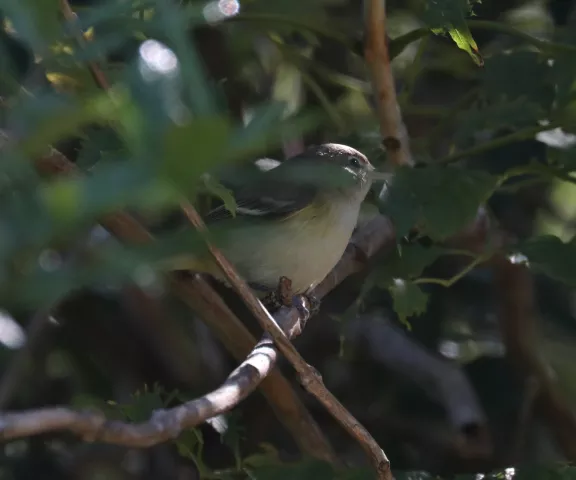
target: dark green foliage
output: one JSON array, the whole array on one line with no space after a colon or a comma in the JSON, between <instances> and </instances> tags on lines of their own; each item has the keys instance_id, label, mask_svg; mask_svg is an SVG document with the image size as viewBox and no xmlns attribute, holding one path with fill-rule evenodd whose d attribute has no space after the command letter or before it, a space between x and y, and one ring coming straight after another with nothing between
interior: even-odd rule
<instances>
[{"instance_id":1,"label":"dark green foliage","mask_svg":"<svg viewBox=\"0 0 576 480\"><path fill-rule=\"evenodd\" d=\"M383 200L383 212L389 215L395 223L396 233L399 238L407 234L411 228L417 227L424 234L440 240L455 234L475 218L478 207L486 201L498 184L499 179L485 172L438 166L431 166L419 169L402 168L397 170L395 178L387 188Z\"/></svg>"},{"instance_id":2,"label":"dark green foliage","mask_svg":"<svg viewBox=\"0 0 576 480\"><path fill-rule=\"evenodd\" d=\"M206 252L205 240L191 228L158 234L149 245L128 245L113 241L89 242L91 230L104 215L125 209L142 219L163 217L187 199L206 212L214 197L233 213L237 203L227 186L252 178L255 157L281 158L292 142L346 142L365 151L379 168L386 168L367 70L362 58L363 13L361 3L326 0L244 0L237 15L216 19L205 16L217 2L146 0L76 2L77 23L63 22L58 0L0 0L0 124L16 141L7 145L0 139L0 300L28 318L37 308L64 304L82 291L112 292L117 303L120 289L135 283L167 292L160 270L164 261L180 254ZM347 291L339 290L335 317L353 321L366 305L387 308L387 319L399 320L419 335L417 322L436 321L443 337L425 339L427 345L439 345L447 336L443 323L457 324L459 336L476 321L494 317L491 294L474 290L490 276L473 268L491 253L488 239L482 253L451 249L441 244L466 229L477 217L478 209L498 196L498 208L488 209L489 221L528 240L512 242L508 252L554 282L551 291L576 286L576 243L538 230L533 204L513 195L524 181L575 183L576 157L573 145L550 146L546 165L541 142L535 148L535 133L548 127L576 131L576 44L571 30L555 31L548 39L513 29L503 20L475 25L495 40L480 51L471 33L476 0L421 0L401 3L402 15L410 15L409 30L390 41L390 57L408 57L408 69L394 63L404 118L409 119L414 157L427 160L416 168L392 167L393 179L379 198L377 207L393 221L399 245L389 254L372 262L366 279L353 279ZM136 335L112 315L111 328L93 342L101 349L86 349L94 330L70 321L54 335L74 359L75 376L64 374L68 383L54 402L46 401L38 386L49 374L48 354L30 360L35 365L13 407L31 408L46 404L67 402L75 407L100 409L111 419L145 422L153 412L201 395L155 384L119 401L119 392L156 381L189 386L201 377L211 389L226 376L216 367L208 375L205 361L229 367L227 355L194 331L191 312L185 311L183 325L173 337L185 343L145 349L156 340L150 318L137 318ZM174 438L170 452L202 479L310 479L361 480L374 478L374 471L354 465L358 455L327 426L326 434L344 453L347 468L339 471L320 461L295 457L289 444L260 425L253 428L237 408L223 416L224 432L203 424ZM343 376L348 403L383 443L402 453L399 469L391 458L397 480L441 478L412 469L420 466L450 468L451 460L432 437L426 437L426 448L399 435L389 425L401 424L402 385L381 374L386 366L373 361ZM38 174L33 164L51 145L58 146L83 174L54 179ZM519 468L514 479L575 479L574 468L549 466ZM15 466L43 456L35 453L15 454L0 448L0 478L20 480ZM444 411L427 417L425 408L409 414L444 439ZM71 452L80 443L57 436L38 439L43 455L57 457L45 446L60 440ZM300 172L295 181L338 182L319 169ZM336 335L329 331L313 340L315 354L323 355ZM190 352L195 361L178 371L172 350ZM468 266L456 271L441 265L447 256L468 258ZM200 42L199 28L218 38L231 51L218 51L218 41ZM95 63L111 87L105 92L91 74ZM362 396L365 389L390 387L384 396ZM2 371L14 356L2 346L0 361ZM230 232L215 228L209 233L216 244ZM437 464L425 456L431 443L439 449ZM449 288L461 279L471 299ZM474 469L459 457L453 473ZM483 478L506 478L502 467ZM130 364L131 347L145 350ZM390 28L407 26L391 15ZM119 350L128 360L105 356ZM89 37L79 47L79 28ZM417 233L415 242L404 243L410 233ZM327 365L335 358L321 358L318 364ZM107 323L102 316L88 327ZM155 369L144 363L154 355ZM87 311L67 315L73 321ZM493 427L506 423L496 416ZM469 474L449 478L475 479ZM501 458L516 458L507 450ZM474 169L464 163L474 158Z\"/></svg>"},{"instance_id":3,"label":"dark green foliage","mask_svg":"<svg viewBox=\"0 0 576 480\"><path fill-rule=\"evenodd\" d=\"M521 243L518 247L518 251L527 258L530 266L535 270L543 273L570 286L576 286L576 241L573 239L567 242L564 242L556 236L542 236L532 238Z\"/></svg>"}]
</instances>

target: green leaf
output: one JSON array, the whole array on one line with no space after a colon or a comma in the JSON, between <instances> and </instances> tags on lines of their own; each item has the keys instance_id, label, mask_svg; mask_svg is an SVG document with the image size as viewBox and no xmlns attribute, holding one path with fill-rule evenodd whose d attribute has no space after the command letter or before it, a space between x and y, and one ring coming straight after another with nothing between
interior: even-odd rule
<instances>
[{"instance_id":1,"label":"green leaf","mask_svg":"<svg viewBox=\"0 0 576 480\"><path fill-rule=\"evenodd\" d=\"M530 268L547 275L552 278L565 283L570 286L576 286L576 237L565 243L558 237L550 235L531 238L521 243L515 250L523 255L527 258Z\"/></svg>"},{"instance_id":2,"label":"green leaf","mask_svg":"<svg viewBox=\"0 0 576 480\"><path fill-rule=\"evenodd\" d=\"M2 10L11 21L19 36L25 40L37 53L44 52L46 48L62 31L61 26L59 4L59 0L4 0L2 3Z\"/></svg>"},{"instance_id":3,"label":"green leaf","mask_svg":"<svg viewBox=\"0 0 576 480\"><path fill-rule=\"evenodd\" d=\"M545 118L546 114L543 108L538 103L532 103L528 100L520 98L510 101L498 102L481 108L477 108L464 112L459 119L456 133L455 134L455 144L462 145L469 140L473 140L473 136L483 130L488 130L495 131L502 128L509 127L519 127L531 125L536 125L537 121Z\"/></svg>"},{"instance_id":4,"label":"green leaf","mask_svg":"<svg viewBox=\"0 0 576 480\"><path fill-rule=\"evenodd\" d=\"M202 432L196 428L183 431L175 441L178 452L182 457L197 461L199 460L199 446L201 448L204 442Z\"/></svg>"},{"instance_id":5,"label":"green leaf","mask_svg":"<svg viewBox=\"0 0 576 480\"><path fill-rule=\"evenodd\" d=\"M465 19L465 17L472 13L471 4L479 2L474 0L471 2L467 0L427 0L425 4L424 15L424 20L435 34L448 33L458 47L469 54L475 63L479 66L483 65L484 61L473 38Z\"/></svg>"},{"instance_id":6,"label":"green leaf","mask_svg":"<svg viewBox=\"0 0 576 480\"><path fill-rule=\"evenodd\" d=\"M196 16L183 15L180 6L163 0L155 0L158 22L171 47L178 58L182 82L186 87L191 108L194 114L211 116L217 113L217 109L214 89L209 81L205 66L195 44L191 39L188 31L192 24L204 23L205 19L202 14L202 10L198 9Z\"/></svg>"},{"instance_id":7,"label":"green leaf","mask_svg":"<svg viewBox=\"0 0 576 480\"><path fill-rule=\"evenodd\" d=\"M479 66L484 66L484 61L474 40L467 24L463 23L459 27L447 29L447 32L459 48L468 53L476 64Z\"/></svg>"},{"instance_id":8,"label":"green leaf","mask_svg":"<svg viewBox=\"0 0 576 480\"><path fill-rule=\"evenodd\" d=\"M85 170L90 169L100 161L117 157L122 153L127 155L124 145L116 132L109 128L93 128L88 130L86 136L82 141L76 162L79 167Z\"/></svg>"},{"instance_id":9,"label":"green leaf","mask_svg":"<svg viewBox=\"0 0 576 480\"><path fill-rule=\"evenodd\" d=\"M244 157L248 155L257 155L261 152L281 144L287 138L293 138L302 136L321 125L326 117L323 112L315 111L302 112L284 119L285 105L281 102L271 102L266 105L260 106L255 110L249 124L235 130L230 140L230 149L239 157Z\"/></svg>"},{"instance_id":10,"label":"green leaf","mask_svg":"<svg viewBox=\"0 0 576 480\"><path fill-rule=\"evenodd\" d=\"M282 463L279 457L279 453L276 448L272 445L266 443L262 443L259 445L261 452L252 454L244 458L243 461L244 466L257 468L263 466L274 465L278 465Z\"/></svg>"},{"instance_id":11,"label":"green leaf","mask_svg":"<svg viewBox=\"0 0 576 480\"><path fill-rule=\"evenodd\" d=\"M235 217L237 205L232 191L227 188L218 181L212 176L207 174L202 177L204 186L207 192L221 199L225 208Z\"/></svg>"},{"instance_id":12,"label":"green leaf","mask_svg":"<svg viewBox=\"0 0 576 480\"><path fill-rule=\"evenodd\" d=\"M549 164L554 165L560 166L567 170L572 171L576 170L576 147L569 148L547 148L547 159Z\"/></svg>"},{"instance_id":13,"label":"green leaf","mask_svg":"<svg viewBox=\"0 0 576 480\"><path fill-rule=\"evenodd\" d=\"M479 3L479 0L425 0L422 18L429 27L433 29L438 28L445 28L457 23L472 13L472 7L474 3Z\"/></svg>"},{"instance_id":14,"label":"green leaf","mask_svg":"<svg viewBox=\"0 0 576 480\"><path fill-rule=\"evenodd\" d=\"M547 62L548 58L536 52L524 51L510 53L503 53L492 56L488 59L482 72L482 78L485 94L496 101L501 101L502 97L512 100L519 99L540 105L546 109L550 107L555 95L554 86L549 80L551 73L551 68Z\"/></svg>"},{"instance_id":15,"label":"green leaf","mask_svg":"<svg viewBox=\"0 0 576 480\"><path fill-rule=\"evenodd\" d=\"M199 117L186 124L171 126L164 136L162 167L163 173L176 185L186 193L196 188L202 174L215 167L224 159L231 131L231 125L227 118L219 116Z\"/></svg>"},{"instance_id":16,"label":"green leaf","mask_svg":"<svg viewBox=\"0 0 576 480\"><path fill-rule=\"evenodd\" d=\"M161 206L168 201L165 196L161 196L161 188L157 185L158 181L144 165L127 162L119 162L104 165L97 169L94 174L88 177L72 177L60 178L44 185L40 188L41 196L51 216L60 223L86 222L114 209L140 205L140 201L143 196L148 196L147 201L150 205Z\"/></svg>"},{"instance_id":17,"label":"green leaf","mask_svg":"<svg viewBox=\"0 0 576 480\"><path fill-rule=\"evenodd\" d=\"M567 464L563 462L550 462L548 463L532 463L515 467L515 471L514 480L576 480L576 467Z\"/></svg>"},{"instance_id":18,"label":"green leaf","mask_svg":"<svg viewBox=\"0 0 576 480\"><path fill-rule=\"evenodd\" d=\"M17 279L11 278L0 286L0 293L28 307L44 305L58 300L70 292L89 286L117 284L134 281L139 273L151 271L154 266L204 248L206 242L197 231L191 229L172 233L158 238L150 244L129 246L111 242L93 249L90 258L91 262L86 261L82 266L65 264L61 268L49 271L37 266L35 270ZM210 237L218 245L226 229L218 230L212 229Z\"/></svg>"},{"instance_id":19,"label":"green leaf","mask_svg":"<svg viewBox=\"0 0 576 480\"><path fill-rule=\"evenodd\" d=\"M385 261L379 268L380 269L378 283L382 288L388 288L394 278L400 278L408 280L420 276L425 268L431 264L439 257L449 250L437 246L425 247L418 244L398 247L394 253L388 256Z\"/></svg>"},{"instance_id":20,"label":"green leaf","mask_svg":"<svg viewBox=\"0 0 576 480\"><path fill-rule=\"evenodd\" d=\"M112 120L116 118L126 106L127 97L113 93L99 93L92 97L84 100L82 104L74 104L58 102L57 108L54 108L54 101L44 104L41 112L32 112L28 115L19 114L22 121L30 128L33 121L35 123L33 131L19 146L24 154L33 157L45 152L47 146L65 137L78 132L84 126L93 122L98 122ZM48 96L42 97L46 101ZM39 103L35 97L34 102Z\"/></svg>"},{"instance_id":21,"label":"green leaf","mask_svg":"<svg viewBox=\"0 0 576 480\"><path fill-rule=\"evenodd\" d=\"M150 391L147 389L142 392L137 392L133 397L133 402L132 404L121 406L122 410L129 420L133 422L142 422L148 420L154 410L161 409L164 405L161 397L161 393L157 391Z\"/></svg>"},{"instance_id":22,"label":"green leaf","mask_svg":"<svg viewBox=\"0 0 576 480\"><path fill-rule=\"evenodd\" d=\"M429 296L416 284L399 279L396 279L389 289L393 302L393 307L398 316L400 321L410 328L408 318L412 316L417 316L423 314L426 310Z\"/></svg>"},{"instance_id":23,"label":"green leaf","mask_svg":"<svg viewBox=\"0 0 576 480\"><path fill-rule=\"evenodd\" d=\"M482 171L468 170L452 167L445 167L434 165L415 169L405 167L399 168L391 182L383 193L381 208L393 220L398 238L407 234L411 228L417 226L421 232L437 240L441 240L457 233L475 218L479 206L487 200L499 183L499 178Z\"/></svg>"}]
</instances>

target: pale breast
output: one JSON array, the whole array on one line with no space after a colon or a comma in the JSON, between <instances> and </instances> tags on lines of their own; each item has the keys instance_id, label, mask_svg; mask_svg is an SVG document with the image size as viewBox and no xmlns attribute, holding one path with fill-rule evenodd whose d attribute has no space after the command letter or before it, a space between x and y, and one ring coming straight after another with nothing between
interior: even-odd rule
<instances>
[{"instance_id":1,"label":"pale breast","mask_svg":"<svg viewBox=\"0 0 576 480\"><path fill-rule=\"evenodd\" d=\"M285 276L292 280L293 293L302 293L311 286L320 283L332 269L340 259L349 241L358 219L359 205L350 202L325 205L325 211L315 215L307 212L301 212L296 219L286 219L280 226L275 237L262 242L257 229L252 232L246 232L247 236L246 241L250 242L248 236L252 235L251 242L254 248L243 255L242 259L236 262L241 274L270 288L276 288L280 276Z\"/></svg>"}]
</instances>

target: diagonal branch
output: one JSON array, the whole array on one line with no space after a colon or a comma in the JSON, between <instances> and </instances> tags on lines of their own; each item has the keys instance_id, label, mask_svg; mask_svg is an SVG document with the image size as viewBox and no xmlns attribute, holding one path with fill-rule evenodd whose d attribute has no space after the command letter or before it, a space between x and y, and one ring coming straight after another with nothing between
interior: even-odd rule
<instances>
[{"instance_id":1,"label":"diagonal branch","mask_svg":"<svg viewBox=\"0 0 576 480\"><path fill-rule=\"evenodd\" d=\"M386 12L384 0L366 0L366 37L365 56L366 62L370 68L372 75L373 92L376 102L381 134L383 138L382 142L393 163L398 166L403 165L409 166L413 164L407 131L401 117L401 113L397 100L394 79L392 73L386 38Z\"/></svg>"},{"instance_id":2,"label":"diagonal branch","mask_svg":"<svg viewBox=\"0 0 576 480\"><path fill-rule=\"evenodd\" d=\"M210 418L228 411L253 392L267 375L272 371L277 359L277 353L270 338L265 336L253 349L241 365L231 373L225 382L217 389L208 394L170 409L155 410L148 421L134 424L118 421L108 421L101 412L77 411L64 407L46 408L15 413L0 413L0 435L4 440L61 430L70 431L89 441L98 441L133 447L148 447L177 437L183 430L197 426ZM282 322L284 330L290 338L300 331L297 324Z\"/></svg>"},{"instance_id":3,"label":"diagonal branch","mask_svg":"<svg viewBox=\"0 0 576 480\"><path fill-rule=\"evenodd\" d=\"M316 422L286 377L277 369L272 369L260 385L260 390L267 400L279 420L291 434L302 452L336 465L340 464L338 458ZM189 279L178 279L172 278L171 286L173 291L203 320L237 360L241 361L249 355L256 340L213 288L201 277L201 276L197 275ZM281 325L294 325L299 326L298 319L288 318L282 321Z\"/></svg>"},{"instance_id":4,"label":"diagonal branch","mask_svg":"<svg viewBox=\"0 0 576 480\"><path fill-rule=\"evenodd\" d=\"M327 390L318 374L301 356L271 315L254 294L248 285L240 276L232 265L216 247L209 243L208 247L212 255L234 289L239 295L265 331L270 335L281 352L298 372L303 385L328 411L344 428L350 435L358 441L368 456L380 479L392 479L390 464L384 452L368 432L346 409L331 392ZM191 223L198 231L205 231L206 227L202 219L194 207L186 202L182 202L182 209ZM297 308L292 308L287 317L292 318L299 315ZM301 320L306 321L307 317Z\"/></svg>"},{"instance_id":5,"label":"diagonal branch","mask_svg":"<svg viewBox=\"0 0 576 480\"><path fill-rule=\"evenodd\" d=\"M209 285L200 278L180 279L169 276L172 288L182 301L199 313L201 318L219 338L230 353L239 361L243 360L256 342L254 338L242 323L229 309ZM262 388L262 392L282 423L292 435L302 451L309 455L337 464L337 459L329 443L312 417L286 378L278 370L274 370ZM143 244L154 240L152 235L142 225L129 215L120 212L105 216L102 222L103 226L119 239L129 244ZM36 161L36 167L43 175L80 175L79 169L57 150L51 148L50 153ZM393 239L393 235L387 238Z\"/></svg>"},{"instance_id":6,"label":"diagonal branch","mask_svg":"<svg viewBox=\"0 0 576 480\"><path fill-rule=\"evenodd\" d=\"M377 216L358 231L347 251L335 269L318 288L319 296L323 296L342 281L349 275L360 270L365 264L358 259L372 256L383 247L392 247L395 243L395 235L389 221L385 217ZM129 215L122 213L108 215L101 223L117 237L129 243L143 243L153 240L151 234ZM326 394L321 380L315 376L305 386L314 393L324 406L334 409L345 424L345 428L356 438L365 442L366 436L370 440L369 435L330 393ZM49 154L39 159L36 164L39 171L45 175L72 174L79 174L79 170L58 151L51 149ZM384 453L374 444L362 443L376 466L376 461L382 478L391 478L387 461L379 457ZM193 291L197 291L198 283L193 287L184 281L173 279L176 292L186 302L190 304L189 294ZM300 317L297 309L291 309L282 313L287 316L286 321L294 323ZM313 442L321 445L324 441L319 430ZM231 338L226 347L237 338L233 333ZM217 318L209 324L218 324L221 318ZM307 450L312 454L318 457L318 452ZM301 359L305 369L310 367ZM238 330L238 325L231 331ZM287 339L281 331L282 338ZM314 432L315 428L307 427ZM359 256L359 251L364 253ZM270 394L266 397L270 400ZM326 456L332 456L329 452Z\"/></svg>"}]
</instances>

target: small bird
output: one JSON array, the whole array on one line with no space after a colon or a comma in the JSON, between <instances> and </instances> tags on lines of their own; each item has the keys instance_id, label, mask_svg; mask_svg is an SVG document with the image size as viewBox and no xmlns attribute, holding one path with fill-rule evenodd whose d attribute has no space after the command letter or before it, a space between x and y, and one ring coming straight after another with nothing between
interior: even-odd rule
<instances>
[{"instance_id":1,"label":"small bird","mask_svg":"<svg viewBox=\"0 0 576 480\"><path fill-rule=\"evenodd\" d=\"M326 277L342 256L357 224L361 205L378 173L365 155L348 146L339 144L325 144L310 147L302 153L261 174L256 181L235 189L234 194L237 206L235 214L221 206L209 212L205 219L208 226L229 227L228 234L217 245L260 298L277 290L281 276L291 280L292 295L306 294ZM208 254L202 256L182 258L175 263L180 270L184 269L207 273L226 284L226 278Z\"/></svg>"}]
</instances>

